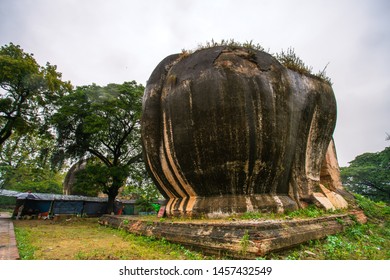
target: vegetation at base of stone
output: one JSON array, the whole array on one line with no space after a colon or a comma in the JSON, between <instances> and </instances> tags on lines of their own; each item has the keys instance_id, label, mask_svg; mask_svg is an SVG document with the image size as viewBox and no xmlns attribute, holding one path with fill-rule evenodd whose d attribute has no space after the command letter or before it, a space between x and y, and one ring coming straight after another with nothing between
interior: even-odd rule
<instances>
[{"instance_id":1,"label":"vegetation at base of stone","mask_svg":"<svg viewBox=\"0 0 390 280\"><path fill-rule=\"evenodd\" d=\"M374 221L380 221L378 222L384 221L382 222L390 221L390 205L383 202L376 202L364 196L359 194L355 194L355 197L358 204L360 208L362 208L367 217Z\"/></svg>"},{"instance_id":2,"label":"vegetation at base of stone","mask_svg":"<svg viewBox=\"0 0 390 280\"><path fill-rule=\"evenodd\" d=\"M382 202L375 202L360 195L356 195L357 202L368 218L368 222L364 224L357 223L353 226L349 227L343 232L335 235L331 235L322 240L312 241L297 248L278 253L271 253L262 259L277 259L300 260L304 259L331 260L359 260L363 259L372 260L385 260L390 259L390 207Z\"/></svg>"},{"instance_id":3,"label":"vegetation at base of stone","mask_svg":"<svg viewBox=\"0 0 390 280\"><path fill-rule=\"evenodd\" d=\"M301 74L307 75L311 75L318 78L323 81L332 84L331 80L326 74L326 69L328 65L325 66L323 70L317 73L313 73L313 69L304 63L304 62L296 53L294 49L290 47L286 51L282 50L278 53L272 54L279 62L287 68L297 72ZM250 50L261 51L265 51L264 47L257 43L257 44L252 41L247 41L243 43L235 41L233 38L228 40L222 39L219 43L213 39L203 44L199 44L197 49L195 51L206 49L219 46L226 46L232 49L241 48L245 48ZM183 58L194 52L182 49L182 53L181 58Z\"/></svg>"},{"instance_id":4,"label":"vegetation at base of stone","mask_svg":"<svg viewBox=\"0 0 390 280\"><path fill-rule=\"evenodd\" d=\"M349 167L340 167L341 178L344 186L350 191L369 197L375 201L383 201L389 204L390 202L390 147L386 147L384 150L376 153L365 153L358 156L353 160L351 161Z\"/></svg>"},{"instance_id":5,"label":"vegetation at base of stone","mask_svg":"<svg viewBox=\"0 0 390 280\"><path fill-rule=\"evenodd\" d=\"M22 259L37 260L164 260L195 260L210 259L210 258L177 244L173 244L163 239L159 240L152 237L146 237L130 234L126 231L104 227L99 225L96 218L78 218L74 217L67 220L55 222L51 221L35 220L20 220L14 221L18 248Z\"/></svg>"},{"instance_id":6,"label":"vegetation at base of stone","mask_svg":"<svg viewBox=\"0 0 390 280\"><path fill-rule=\"evenodd\" d=\"M247 251L251 241L250 242L250 237L248 233L248 232L247 230L240 241L241 250L240 253L244 255L245 255Z\"/></svg>"},{"instance_id":7,"label":"vegetation at base of stone","mask_svg":"<svg viewBox=\"0 0 390 280\"><path fill-rule=\"evenodd\" d=\"M327 212L323 209L321 209L317 207L314 205L309 205L307 208L301 209L295 211L289 212L286 215L286 217L293 218L300 218L298 217L305 218L316 218L321 216L327 213L329 214L330 213L334 214L336 212L334 211L329 211Z\"/></svg>"},{"instance_id":8,"label":"vegetation at base of stone","mask_svg":"<svg viewBox=\"0 0 390 280\"><path fill-rule=\"evenodd\" d=\"M301 218L299 219L306 218L316 218L324 215L328 215L340 213L343 213L344 210L325 211L325 210L318 207L314 205L309 205L307 208L301 209L285 213L270 213L252 212L248 212L238 215L233 215L228 218L228 220L245 220L268 219L286 219Z\"/></svg>"}]
</instances>

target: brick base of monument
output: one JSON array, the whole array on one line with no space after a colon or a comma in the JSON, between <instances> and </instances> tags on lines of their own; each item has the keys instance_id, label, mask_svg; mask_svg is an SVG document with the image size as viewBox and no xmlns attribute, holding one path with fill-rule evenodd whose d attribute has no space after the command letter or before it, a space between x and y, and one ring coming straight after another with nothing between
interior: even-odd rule
<instances>
[{"instance_id":1,"label":"brick base of monument","mask_svg":"<svg viewBox=\"0 0 390 280\"><path fill-rule=\"evenodd\" d=\"M120 228L132 233L147 236L153 236L157 238L163 238L168 241L181 244L203 252L207 254L230 257L236 259L253 259L257 257L263 256L268 253L285 249L313 240L321 239L329 235L341 232L350 226L356 223L366 223L366 218L363 212L359 210L354 210L347 213L325 216L317 218L305 219L279 220L265 220L237 221L215 220L206 221L202 220L181 221L161 220L156 219L156 221L140 216L126 216L104 215L99 220L100 224L116 228Z\"/></svg>"}]
</instances>

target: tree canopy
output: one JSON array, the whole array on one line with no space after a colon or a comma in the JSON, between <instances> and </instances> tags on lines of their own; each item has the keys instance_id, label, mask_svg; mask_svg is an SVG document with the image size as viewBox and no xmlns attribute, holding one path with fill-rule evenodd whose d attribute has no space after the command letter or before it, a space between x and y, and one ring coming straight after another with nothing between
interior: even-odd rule
<instances>
[{"instance_id":1,"label":"tree canopy","mask_svg":"<svg viewBox=\"0 0 390 280\"><path fill-rule=\"evenodd\" d=\"M51 167L51 157L54 150L55 144L54 138L39 134L35 132L20 135L18 132L12 134L9 138L0 148L0 187L23 192L29 191L38 192L62 193L62 183L63 175L59 172L54 171Z\"/></svg>"},{"instance_id":2,"label":"tree canopy","mask_svg":"<svg viewBox=\"0 0 390 280\"><path fill-rule=\"evenodd\" d=\"M43 130L45 127L44 123L46 116L52 112L58 98L63 94L71 89L70 83L61 81L61 73L57 72L57 67L48 63L43 67L37 63L32 54L25 53L19 46L11 43L0 48L0 147L16 130L19 134L23 134L35 129Z\"/></svg>"},{"instance_id":3,"label":"tree canopy","mask_svg":"<svg viewBox=\"0 0 390 280\"><path fill-rule=\"evenodd\" d=\"M58 99L65 93L70 91L72 87L70 82L61 81L61 73L57 72L57 67L48 63L44 66L40 66L31 54L26 53L20 46L12 43L0 47L0 187L22 191L32 191L62 193L61 174L50 169L50 159L55 143L48 125L48 120L51 114L56 110Z\"/></svg>"},{"instance_id":4,"label":"tree canopy","mask_svg":"<svg viewBox=\"0 0 390 280\"><path fill-rule=\"evenodd\" d=\"M341 177L344 185L350 190L356 193L358 193L377 201L382 201L390 203L390 147L386 147L383 151L375 153L365 153L356 157L353 161L351 161L349 167L341 167Z\"/></svg>"},{"instance_id":5,"label":"tree canopy","mask_svg":"<svg viewBox=\"0 0 390 280\"><path fill-rule=\"evenodd\" d=\"M141 110L144 87L133 81L120 84L110 84L104 87L94 85L78 87L72 92L61 99L61 105L57 113L53 115L52 122L56 128L58 145L57 162L69 157L77 160L92 157L99 160L94 160L85 171L82 177L85 182L92 182L109 196L108 211L112 212L114 200L118 193L119 188L123 186L128 176L132 165L142 160L142 154L140 140L140 128L139 121Z\"/></svg>"}]
</instances>

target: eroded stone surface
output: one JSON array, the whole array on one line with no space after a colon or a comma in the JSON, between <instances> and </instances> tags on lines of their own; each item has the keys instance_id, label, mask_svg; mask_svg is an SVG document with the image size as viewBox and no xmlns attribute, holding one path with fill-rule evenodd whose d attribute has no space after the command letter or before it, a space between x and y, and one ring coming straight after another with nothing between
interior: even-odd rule
<instances>
[{"instance_id":1,"label":"eroded stone surface","mask_svg":"<svg viewBox=\"0 0 390 280\"><path fill-rule=\"evenodd\" d=\"M336 209L336 208L331 202L323 193L315 192L312 195L314 203L319 207L323 208L326 210L332 210L332 211Z\"/></svg>"},{"instance_id":2,"label":"eroded stone surface","mask_svg":"<svg viewBox=\"0 0 390 280\"><path fill-rule=\"evenodd\" d=\"M322 185L326 186L329 190L335 191L339 189L343 189L340 174L340 170L338 162L336 150L333 138L329 144L329 145L322 164L320 175L320 180Z\"/></svg>"},{"instance_id":3,"label":"eroded stone surface","mask_svg":"<svg viewBox=\"0 0 390 280\"><path fill-rule=\"evenodd\" d=\"M220 46L198 51L188 56L172 55L163 60L153 72L147 84L143 101L143 112L141 123L145 161L152 177L159 189L168 200L167 215L212 216L221 213L229 213L253 211L280 211L296 209L311 201L314 188L320 183L321 167L334 130L336 118L336 104L331 85L314 77L300 74L284 67L269 54L260 51Z\"/></svg>"},{"instance_id":4,"label":"eroded stone surface","mask_svg":"<svg viewBox=\"0 0 390 280\"><path fill-rule=\"evenodd\" d=\"M336 209L343 209L348 208L348 204L346 200L340 195L334 192L329 190L324 186L321 183L319 186L322 192L331 203Z\"/></svg>"}]
</instances>

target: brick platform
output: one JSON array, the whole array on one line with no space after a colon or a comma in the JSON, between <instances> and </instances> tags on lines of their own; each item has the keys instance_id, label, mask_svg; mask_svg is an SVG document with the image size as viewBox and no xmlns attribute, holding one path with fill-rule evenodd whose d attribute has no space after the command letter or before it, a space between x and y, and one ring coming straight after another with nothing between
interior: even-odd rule
<instances>
[{"instance_id":1,"label":"brick platform","mask_svg":"<svg viewBox=\"0 0 390 280\"><path fill-rule=\"evenodd\" d=\"M328 235L339 233L356 222L365 223L366 217L362 211L352 211L348 213L309 219L246 221L227 222L221 221L217 222L195 221L184 222L152 221L141 217L105 215L99 219L99 223L103 225L124 229L132 233L166 239L168 241L185 245L215 255L223 255L238 259L252 259L266 254L270 252L281 250L301 244L312 240L324 238Z\"/></svg>"},{"instance_id":2,"label":"brick platform","mask_svg":"<svg viewBox=\"0 0 390 280\"><path fill-rule=\"evenodd\" d=\"M20 258L18 250L16 245L16 241L15 236L13 223L11 219L11 215L8 213L0 212L0 260L16 260Z\"/></svg>"}]
</instances>

